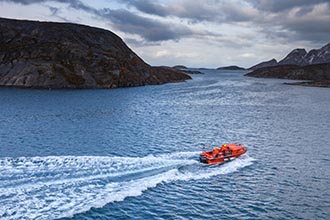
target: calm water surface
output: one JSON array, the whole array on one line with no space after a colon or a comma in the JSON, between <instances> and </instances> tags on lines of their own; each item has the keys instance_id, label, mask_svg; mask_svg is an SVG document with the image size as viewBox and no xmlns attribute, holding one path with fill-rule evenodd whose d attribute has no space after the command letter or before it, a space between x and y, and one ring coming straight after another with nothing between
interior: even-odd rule
<instances>
[{"instance_id":1,"label":"calm water surface","mask_svg":"<svg viewBox=\"0 0 330 220\"><path fill-rule=\"evenodd\" d=\"M0 219L120 219L330 219L330 89L282 85L283 80L271 79L259 79L244 77L242 72L225 72L206 70L204 75L193 75L194 80L183 83L110 90L50 90L0 89ZM249 152L240 158L220 166L207 166L199 164L197 160L203 144L216 145L225 142L234 142L246 145Z\"/></svg>"}]
</instances>

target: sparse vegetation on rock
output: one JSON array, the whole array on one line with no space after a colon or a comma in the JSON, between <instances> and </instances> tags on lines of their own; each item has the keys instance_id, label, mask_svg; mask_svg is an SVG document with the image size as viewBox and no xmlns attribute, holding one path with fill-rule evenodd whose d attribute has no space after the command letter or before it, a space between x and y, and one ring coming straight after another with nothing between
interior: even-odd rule
<instances>
[{"instance_id":1,"label":"sparse vegetation on rock","mask_svg":"<svg viewBox=\"0 0 330 220\"><path fill-rule=\"evenodd\" d=\"M0 86L38 88L112 88L134 86L140 86L150 84L161 84L171 82L179 82L192 78L181 71L170 68L152 67L146 63L139 57L116 35L109 31L82 25L66 23L43 22L16 20L0 18Z\"/></svg>"}]
</instances>

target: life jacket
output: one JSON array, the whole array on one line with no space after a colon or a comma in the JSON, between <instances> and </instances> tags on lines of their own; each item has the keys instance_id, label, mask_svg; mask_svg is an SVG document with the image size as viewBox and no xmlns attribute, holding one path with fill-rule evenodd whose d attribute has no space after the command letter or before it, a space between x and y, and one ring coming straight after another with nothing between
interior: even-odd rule
<instances>
[{"instance_id":1,"label":"life jacket","mask_svg":"<svg viewBox=\"0 0 330 220\"><path fill-rule=\"evenodd\" d=\"M220 149L219 148L215 148L213 151L213 155L215 156L220 153Z\"/></svg>"}]
</instances>

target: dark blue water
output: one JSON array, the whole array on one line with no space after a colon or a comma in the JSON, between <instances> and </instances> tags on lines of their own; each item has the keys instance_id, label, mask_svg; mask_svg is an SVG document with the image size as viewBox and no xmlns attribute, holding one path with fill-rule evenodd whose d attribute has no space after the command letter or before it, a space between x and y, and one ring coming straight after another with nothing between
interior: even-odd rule
<instances>
[{"instance_id":1,"label":"dark blue water","mask_svg":"<svg viewBox=\"0 0 330 220\"><path fill-rule=\"evenodd\" d=\"M268 79L259 79L244 77L242 72L220 72L208 70L205 75L194 75L193 80L183 83L110 90L49 90L0 89L0 219L56 219L60 218L79 219L289 219L330 219L330 89L283 85L284 80ZM240 158L221 166L203 166L196 161L202 144L220 144L225 142L241 143L247 146L249 152Z\"/></svg>"}]
</instances>

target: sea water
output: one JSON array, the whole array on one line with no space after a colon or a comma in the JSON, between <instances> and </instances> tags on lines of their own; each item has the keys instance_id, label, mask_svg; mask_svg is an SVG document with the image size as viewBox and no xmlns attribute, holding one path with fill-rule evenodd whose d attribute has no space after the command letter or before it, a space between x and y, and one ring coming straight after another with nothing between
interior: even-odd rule
<instances>
[{"instance_id":1,"label":"sea water","mask_svg":"<svg viewBox=\"0 0 330 220\"><path fill-rule=\"evenodd\" d=\"M204 70L205 74L192 76L193 80L181 83L109 90L52 90L0 89L0 219L195 219L328 219L330 215L330 89L283 85L284 80L251 78L243 76L245 72ZM248 148L248 152L240 158L223 165L209 166L198 163L198 156L200 152L225 142L241 143Z\"/></svg>"}]
</instances>

